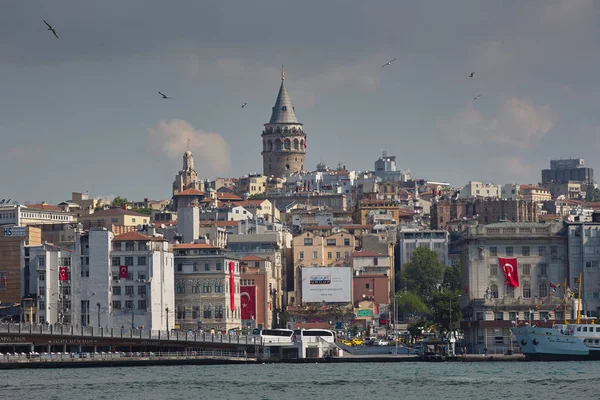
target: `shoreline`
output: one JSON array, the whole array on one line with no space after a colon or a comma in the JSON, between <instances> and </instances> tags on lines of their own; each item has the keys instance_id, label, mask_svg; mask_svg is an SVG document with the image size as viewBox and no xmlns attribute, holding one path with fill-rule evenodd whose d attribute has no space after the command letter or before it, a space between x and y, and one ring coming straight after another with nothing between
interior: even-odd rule
<instances>
[{"instance_id":1,"label":"shoreline","mask_svg":"<svg viewBox=\"0 0 600 400\"><path fill-rule=\"evenodd\" d=\"M223 365L246 364L291 364L324 363L383 363L406 362L509 362L526 361L525 357L520 355L507 356L501 355L472 355L452 357L444 360L436 359L425 360L418 356L389 356L354 356L336 357L328 359L277 359L233 358L214 357L164 358L133 357L129 358L101 360L97 359L58 359L54 360L34 359L0 361L0 370L21 369L66 368L99 368L122 367L163 366L184 365Z\"/></svg>"}]
</instances>

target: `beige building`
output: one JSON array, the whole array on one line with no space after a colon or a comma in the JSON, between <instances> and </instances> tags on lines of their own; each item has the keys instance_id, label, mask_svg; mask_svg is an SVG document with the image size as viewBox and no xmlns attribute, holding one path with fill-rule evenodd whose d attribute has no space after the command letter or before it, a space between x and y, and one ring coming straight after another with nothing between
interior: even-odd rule
<instances>
[{"instance_id":1,"label":"beige building","mask_svg":"<svg viewBox=\"0 0 600 400\"><path fill-rule=\"evenodd\" d=\"M50 224L72 224L74 220L73 214L65 211L60 207L43 203L44 204L16 205L8 205L0 206L0 227L5 226L36 226Z\"/></svg>"},{"instance_id":2,"label":"beige building","mask_svg":"<svg viewBox=\"0 0 600 400\"><path fill-rule=\"evenodd\" d=\"M532 202L541 202L551 200L552 196L549 190L541 187L529 185L520 185L520 198L525 201Z\"/></svg>"},{"instance_id":3,"label":"beige building","mask_svg":"<svg viewBox=\"0 0 600 400\"><path fill-rule=\"evenodd\" d=\"M570 200L578 200L583 192L581 182L573 181L564 181L560 182L552 181L552 182L543 183L543 187L550 191L552 197L555 198L559 196L565 196L565 199Z\"/></svg>"},{"instance_id":4,"label":"beige building","mask_svg":"<svg viewBox=\"0 0 600 400\"><path fill-rule=\"evenodd\" d=\"M136 227L140 225L150 224L150 216L122 208L109 208L111 209L102 210L86 216L79 217L79 222L83 225L84 229L88 229L91 227L104 227L111 230L112 225L131 227Z\"/></svg>"},{"instance_id":5,"label":"beige building","mask_svg":"<svg viewBox=\"0 0 600 400\"><path fill-rule=\"evenodd\" d=\"M207 244L199 243L195 244L180 244L174 246L175 268L175 299L176 307L175 314L176 328L184 330L190 329L195 330L201 329L209 332L227 332L232 329L241 329L240 280L240 269L239 260L224 252L224 250ZM232 277L229 266L232 262L234 267Z\"/></svg>"},{"instance_id":6,"label":"beige building","mask_svg":"<svg viewBox=\"0 0 600 400\"><path fill-rule=\"evenodd\" d=\"M242 194L246 194L250 196L261 194L265 192L267 187L267 177L259 174L254 174L245 176L240 179L238 191Z\"/></svg>"},{"instance_id":7,"label":"beige building","mask_svg":"<svg viewBox=\"0 0 600 400\"><path fill-rule=\"evenodd\" d=\"M298 291L301 286L299 280L301 276L300 268L305 267L348 267L352 266L352 253L355 249L356 245L356 237L346 232L340 232L332 234L328 236L321 236L310 232L306 232L293 238L292 246L293 248L294 293L289 295L289 304L297 303L301 297Z\"/></svg>"},{"instance_id":8,"label":"beige building","mask_svg":"<svg viewBox=\"0 0 600 400\"><path fill-rule=\"evenodd\" d=\"M258 218L263 218L268 221L275 222L279 222L281 216L280 211L274 207L270 200L264 199L257 199L255 200L249 200L238 202L234 202L235 206L239 206L243 207L247 210L253 215Z\"/></svg>"},{"instance_id":9,"label":"beige building","mask_svg":"<svg viewBox=\"0 0 600 400\"><path fill-rule=\"evenodd\" d=\"M526 223L503 222L469 227L459 242L463 292L460 302L463 320L459 323L465 334L464 344L470 352L481 353L485 347L491 352L505 350L511 347L510 327L520 321L531 321L535 322L548 320L563 321L565 311L560 306L562 294L560 290L554 292L551 285L563 284L564 280L568 278L568 255L566 231L562 224L544 223ZM517 261L519 280L519 286L515 288L506 285L503 271L499 263L499 257L515 257ZM573 319L574 301L568 301L567 306L567 319Z\"/></svg>"}]
</instances>

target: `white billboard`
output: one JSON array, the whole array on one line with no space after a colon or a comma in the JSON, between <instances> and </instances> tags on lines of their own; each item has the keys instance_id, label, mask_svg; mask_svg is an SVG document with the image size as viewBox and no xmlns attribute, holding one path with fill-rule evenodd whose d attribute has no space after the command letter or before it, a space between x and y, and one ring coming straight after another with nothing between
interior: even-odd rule
<instances>
[{"instance_id":1,"label":"white billboard","mask_svg":"<svg viewBox=\"0 0 600 400\"><path fill-rule=\"evenodd\" d=\"M320 268L302 268L302 302L352 302L352 267L322 267Z\"/></svg>"}]
</instances>

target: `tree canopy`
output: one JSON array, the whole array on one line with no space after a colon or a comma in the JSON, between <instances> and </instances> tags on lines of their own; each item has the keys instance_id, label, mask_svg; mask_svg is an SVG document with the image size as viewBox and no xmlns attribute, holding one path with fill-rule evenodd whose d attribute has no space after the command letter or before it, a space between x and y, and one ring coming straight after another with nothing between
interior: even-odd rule
<instances>
[{"instance_id":1,"label":"tree canopy","mask_svg":"<svg viewBox=\"0 0 600 400\"><path fill-rule=\"evenodd\" d=\"M402 266L401 281L405 290L412 292L425 299L429 299L433 291L439 287L442 283L446 266L439 261L437 253L429 249L422 247L418 247L413 253L411 260L406 263Z\"/></svg>"}]
</instances>

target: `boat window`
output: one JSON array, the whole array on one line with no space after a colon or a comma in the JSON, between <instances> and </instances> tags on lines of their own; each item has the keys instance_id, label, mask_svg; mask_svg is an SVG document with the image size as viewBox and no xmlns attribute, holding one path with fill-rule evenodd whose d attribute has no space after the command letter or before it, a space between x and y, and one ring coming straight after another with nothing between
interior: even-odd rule
<instances>
[{"instance_id":1,"label":"boat window","mask_svg":"<svg viewBox=\"0 0 600 400\"><path fill-rule=\"evenodd\" d=\"M581 331L581 327L577 327L577 330L578 332Z\"/></svg>"},{"instance_id":2,"label":"boat window","mask_svg":"<svg viewBox=\"0 0 600 400\"><path fill-rule=\"evenodd\" d=\"M587 332L587 326L586 326L584 327L583 328L583 332Z\"/></svg>"},{"instance_id":3,"label":"boat window","mask_svg":"<svg viewBox=\"0 0 600 400\"><path fill-rule=\"evenodd\" d=\"M600 327L596 327L596 332L600 332Z\"/></svg>"}]
</instances>

